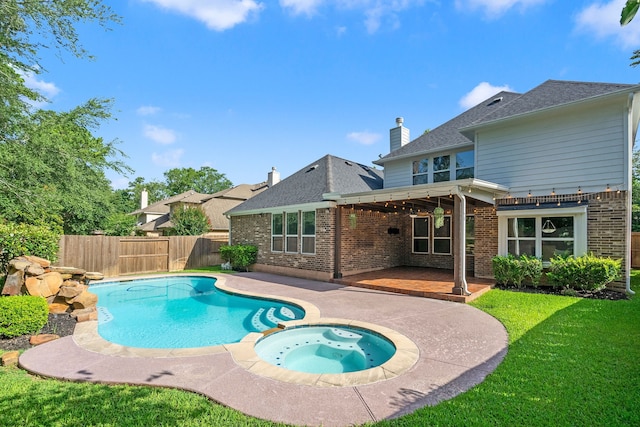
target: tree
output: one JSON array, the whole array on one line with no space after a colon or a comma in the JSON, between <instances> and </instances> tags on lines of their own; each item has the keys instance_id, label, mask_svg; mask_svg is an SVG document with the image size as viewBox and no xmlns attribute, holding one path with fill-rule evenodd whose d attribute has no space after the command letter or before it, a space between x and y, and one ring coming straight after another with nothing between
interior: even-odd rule
<instances>
[{"instance_id":1,"label":"tree","mask_svg":"<svg viewBox=\"0 0 640 427\"><path fill-rule=\"evenodd\" d=\"M634 18L640 7L640 0L628 0L622 10L620 22L621 26L625 26ZM630 58L632 61L630 65L635 67L640 64L640 50L635 50Z\"/></svg>"},{"instance_id":2,"label":"tree","mask_svg":"<svg viewBox=\"0 0 640 427\"><path fill-rule=\"evenodd\" d=\"M104 170L110 169L120 173L129 172L129 168L118 158L125 155L115 147L117 141L105 143L102 138L93 136L91 132L100 122L110 117L110 101L90 100L85 104L67 112L40 110L29 116L20 118L20 131L15 141L0 143L0 216L15 222L35 224L59 224L67 234L85 234L102 227L102 223L113 210L113 194Z\"/></svg>"},{"instance_id":3,"label":"tree","mask_svg":"<svg viewBox=\"0 0 640 427\"><path fill-rule=\"evenodd\" d=\"M98 0L56 0L44 1L22 0L1 0L0 5L0 137L5 138L13 136L18 125L17 121L30 112L30 102L45 100L41 94L25 86L24 75L39 74L46 71L38 54L43 49L49 50L66 51L79 58L92 58L79 42L76 25L81 23L96 22L105 29L109 29L109 24L119 22L120 18Z\"/></svg>"},{"instance_id":4,"label":"tree","mask_svg":"<svg viewBox=\"0 0 640 427\"><path fill-rule=\"evenodd\" d=\"M171 215L171 221L173 224L172 234L177 235L201 235L209 231L210 227L209 221L202 209L195 207L176 207Z\"/></svg>"},{"instance_id":5,"label":"tree","mask_svg":"<svg viewBox=\"0 0 640 427\"><path fill-rule=\"evenodd\" d=\"M191 190L201 193L210 194L232 187L232 182L227 179L225 175L210 167L205 166L197 170L190 168L176 168L168 170L164 174L166 181L167 195L171 196Z\"/></svg>"}]
</instances>

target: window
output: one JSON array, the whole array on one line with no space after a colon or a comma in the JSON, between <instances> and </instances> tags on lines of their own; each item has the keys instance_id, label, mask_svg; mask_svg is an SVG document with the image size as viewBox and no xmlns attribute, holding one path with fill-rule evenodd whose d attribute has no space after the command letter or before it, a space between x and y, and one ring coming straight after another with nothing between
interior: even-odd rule
<instances>
[{"instance_id":1,"label":"window","mask_svg":"<svg viewBox=\"0 0 640 427\"><path fill-rule=\"evenodd\" d=\"M417 217L413 219L413 231L412 235L413 241L413 253L429 253L429 236L430 224L429 217Z\"/></svg>"},{"instance_id":2,"label":"window","mask_svg":"<svg viewBox=\"0 0 640 427\"><path fill-rule=\"evenodd\" d=\"M272 239L271 250L274 252L283 252L283 214L272 214L272 229L271 233L272 235Z\"/></svg>"},{"instance_id":3,"label":"window","mask_svg":"<svg viewBox=\"0 0 640 427\"><path fill-rule=\"evenodd\" d=\"M286 213L286 252L294 253L298 252L298 213L297 212L293 213Z\"/></svg>"},{"instance_id":4,"label":"window","mask_svg":"<svg viewBox=\"0 0 640 427\"><path fill-rule=\"evenodd\" d=\"M444 224L442 227L433 229L433 254L451 254L451 216L444 216Z\"/></svg>"},{"instance_id":5,"label":"window","mask_svg":"<svg viewBox=\"0 0 640 427\"><path fill-rule=\"evenodd\" d=\"M439 182L450 181L450 156L448 155L433 157L433 183Z\"/></svg>"},{"instance_id":6,"label":"window","mask_svg":"<svg viewBox=\"0 0 640 427\"><path fill-rule=\"evenodd\" d=\"M466 225L465 234L466 238L465 245L466 255L474 255L475 237L475 217L472 215L466 215Z\"/></svg>"},{"instance_id":7,"label":"window","mask_svg":"<svg viewBox=\"0 0 640 427\"><path fill-rule=\"evenodd\" d=\"M315 252L315 211L309 211L307 212L302 212L302 253L307 254L314 254Z\"/></svg>"},{"instance_id":8,"label":"window","mask_svg":"<svg viewBox=\"0 0 640 427\"><path fill-rule=\"evenodd\" d=\"M428 183L428 159L418 160L413 162L413 185L426 184Z\"/></svg>"},{"instance_id":9,"label":"window","mask_svg":"<svg viewBox=\"0 0 640 427\"><path fill-rule=\"evenodd\" d=\"M464 152L458 153L456 155L456 178L457 180L461 179L474 178L474 150Z\"/></svg>"},{"instance_id":10,"label":"window","mask_svg":"<svg viewBox=\"0 0 640 427\"><path fill-rule=\"evenodd\" d=\"M570 255L579 256L587 252L587 223L586 206L565 208L515 211L498 211L499 221L499 251L501 255L512 254L516 256L524 254L541 258L546 266L555 255Z\"/></svg>"}]
</instances>

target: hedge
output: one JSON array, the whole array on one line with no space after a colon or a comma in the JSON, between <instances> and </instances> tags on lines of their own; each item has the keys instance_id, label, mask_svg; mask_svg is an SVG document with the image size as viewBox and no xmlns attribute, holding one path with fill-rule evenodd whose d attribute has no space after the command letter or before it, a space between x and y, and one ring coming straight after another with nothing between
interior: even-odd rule
<instances>
[{"instance_id":1,"label":"hedge","mask_svg":"<svg viewBox=\"0 0 640 427\"><path fill-rule=\"evenodd\" d=\"M37 333L43 328L47 321L49 312L47 301L42 297L23 295L25 296L8 296L0 297L0 336L7 338L11 338L23 335Z\"/></svg>"}]
</instances>

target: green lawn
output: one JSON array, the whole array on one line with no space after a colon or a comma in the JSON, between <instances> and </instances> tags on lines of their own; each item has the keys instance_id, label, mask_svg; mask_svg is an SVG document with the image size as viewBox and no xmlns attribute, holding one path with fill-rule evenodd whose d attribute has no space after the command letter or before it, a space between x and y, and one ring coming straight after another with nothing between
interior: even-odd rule
<instances>
[{"instance_id":1,"label":"green lawn","mask_svg":"<svg viewBox=\"0 0 640 427\"><path fill-rule=\"evenodd\" d=\"M493 290L472 304L501 320L509 331L510 345L506 359L483 383L453 399L433 407L424 408L396 420L380 422L378 426L639 426L640 419L640 296L626 301L604 301ZM96 385L35 378L16 368L4 368L0 369L0 425L25 426L85 426L89 425L120 426L178 425L183 426L273 426L278 424L256 420L233 410L212 403L202 396L177 390L141 387ZM640 289L640 272L634 272L632 282L634 289Z\"/></svg>"}]
</instances>

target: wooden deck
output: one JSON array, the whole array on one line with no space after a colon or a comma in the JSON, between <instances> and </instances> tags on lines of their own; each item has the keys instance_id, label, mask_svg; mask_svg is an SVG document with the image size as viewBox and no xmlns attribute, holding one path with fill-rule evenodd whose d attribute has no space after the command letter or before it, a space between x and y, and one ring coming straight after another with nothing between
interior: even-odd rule
<instances>
[{"instance_id":1,"label":"wooden deck","mask_svg":"<svg viewBox=\"0 0 640 427\"><path fill-rule=\"evenodd\" d=\"M455 295L451 292L453 287L453 271L440 269L413 267L395 267L395 268L380 270L354 275L346 276L340 279L334 279L333 282L345 285L406 294L416 296L465 303L471 301L491 289L496 282L489 279L483 279L467 276L468 289L472 294L468 296Z\"/></svg>"}]
</instances>

